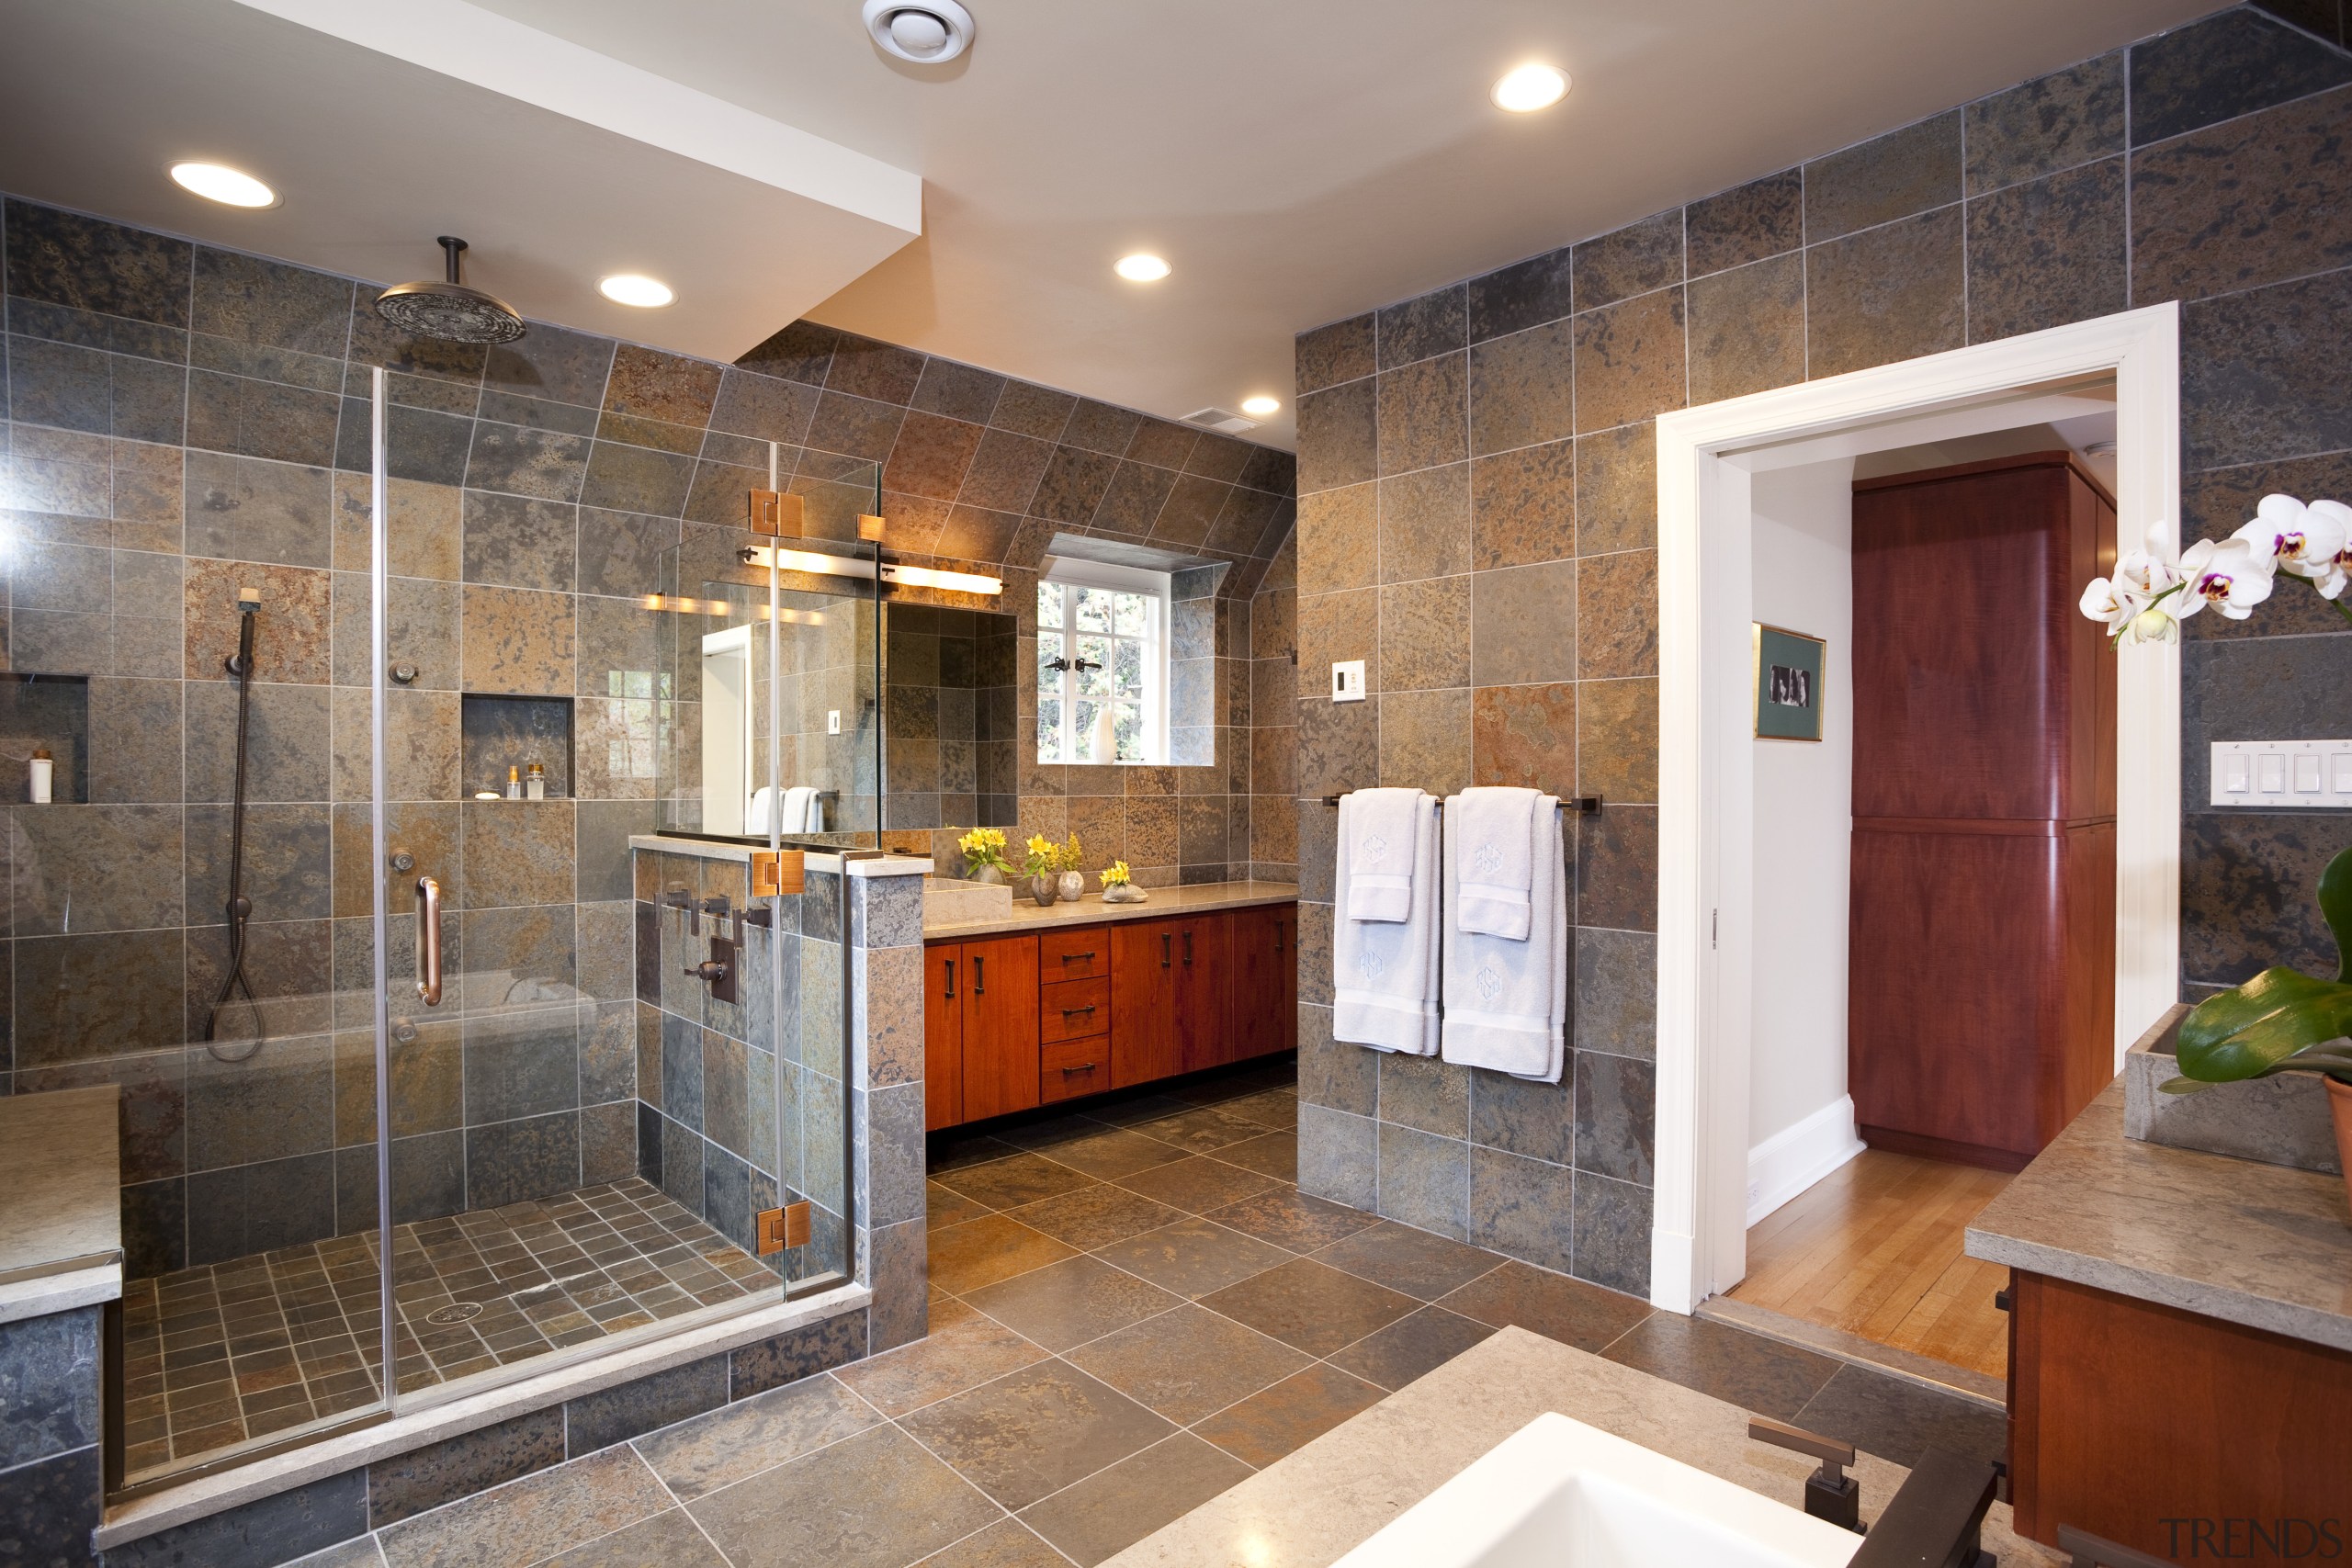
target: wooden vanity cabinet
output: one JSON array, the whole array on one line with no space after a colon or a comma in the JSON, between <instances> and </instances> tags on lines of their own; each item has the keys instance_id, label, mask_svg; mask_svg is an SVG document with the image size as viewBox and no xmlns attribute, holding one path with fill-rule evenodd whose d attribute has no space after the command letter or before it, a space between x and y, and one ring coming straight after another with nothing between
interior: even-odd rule
<instances>
[{"instance_id":1,"label":"wooden vanity cabinet","mask_svg":"<svg viewBox=\"0 0 2352 1568\"><path fill-rule=\"evenodd\" d=\"M1288 1050L1295 1043L1296 906L1283 905L1066 927L1039 933L930 944L925 951L926 1127L934 1130Z\"/></svg>"},{"instance_id":2,"label":"wooden vanity cabinet","mask_svg":"<svg viewBox=\"0 0 2352 1568\"><path fill-rule=\"evenodd\" d=\"M1238 1061L1287 1050L1295 1045L1297 972L1295 904L1243 908L1229 915L1233 966L1225 1053L1217 1061Z\"/></svg>"},{"instance_id":3,"label":"wooden vanity cabinet","mask_svg":"<svg viewBox=\"0 0 2352 1568\"><path fill-rule=\"evenodd\" d=\"M1190 1072L1233 1059L1227 1053L1227 999L1231 983L1229 916L1215 912L1193 917L1128 922L1112 927L1112 1088L1121 1088Z\"/></svg>"},{"instance_id":4,"label":"wooden vanity cabinet","mask_svg":"<svg viewBox=\"0 0 2352 1568\"><path fill-rule=\"evenodd\" d=\"M933 946L926 949L925 1046L927 1127L937 1128L1030 1109L1040 1103L1038 940L1032 936L1013 936Z\"/></svg>"}]
</instances>

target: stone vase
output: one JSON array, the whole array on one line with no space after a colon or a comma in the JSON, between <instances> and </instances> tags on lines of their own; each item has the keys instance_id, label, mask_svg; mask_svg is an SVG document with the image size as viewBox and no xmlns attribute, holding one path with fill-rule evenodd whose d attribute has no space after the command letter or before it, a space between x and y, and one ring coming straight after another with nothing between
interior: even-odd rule
<instances>
[{"instance_id":1,"label":"stone vase","mask_svg":"<svg viewBox=\"0 0 2352 1568\"><path fill-rule=\"evenodd\" d=\"M1003 867L989 863L971 867L967 870L967 880L977 883L998 886L1007 885L1008 879Z\"/></svg>"},{"instance_id":2,"label":"stone vase","mask_svg":"<svg viewBox=\"0 0 2352 1568\"><path fill-rule=\"evenodd\" d=\"M1057 901L1058 892L1057 878L1049 874L1033 875L1029 880L1029 892L1040 908L1050 907Z\"/></svg>"},{"instance_id":3,"label":"stone vase","mask_svg":"<svg viewBox=\"0 0 2352 1568\"><path fill-rule=\"evenodd\" d=\"M1058 875L1057 886L1058 896L1061 900L1075 903L1084 897L1085 881L1083 874L1076 871L1065 871Z\"/></svg>"},{"instance_id":4,"label":"stone vase","mask_svg":"<svg viewBox=\"0 0 2352 1568\"><path fill-rule=\"evenodd\" d=\"M2324 1077L2326 1086L2335 1137L2346 1188L2347 1203L2352 1205L2352 1086L2331 1077Z\"/></svg>"}]
</instances>

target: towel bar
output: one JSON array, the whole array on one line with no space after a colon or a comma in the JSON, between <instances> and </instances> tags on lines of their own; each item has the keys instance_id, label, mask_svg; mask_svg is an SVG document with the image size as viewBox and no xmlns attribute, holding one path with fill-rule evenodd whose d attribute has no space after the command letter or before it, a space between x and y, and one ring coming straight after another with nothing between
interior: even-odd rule
<instances>
[{"instance_id":1,"label":"towel bar","mask_svg":"<svg viewBox=\"0 0 2352 1568\"><path fill-rule=\"evenodd\" d=\"M1602 808L1602 796L1596 795L1562 797L1559 802L1560 809L1588 815L1599 814ZM1350 791L1321 796L1322 803L1328 807L1336 807L1346 794L1356 793ZM1439 809L1442 812L1443 799L1441 795L1438 799Z\"/></svg>"}]
</instances>

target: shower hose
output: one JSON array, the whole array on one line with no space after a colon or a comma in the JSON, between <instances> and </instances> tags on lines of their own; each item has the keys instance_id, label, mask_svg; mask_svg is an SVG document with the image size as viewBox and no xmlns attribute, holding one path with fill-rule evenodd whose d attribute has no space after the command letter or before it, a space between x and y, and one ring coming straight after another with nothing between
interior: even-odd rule
<instances>
[{"instance_id":1,"label":"shower hose","mask_svg":"<svg viewBox=\"0 0 2352 1568\"><path fill-rule=\"evenodd\" d=\"M208 1018L204 1037L211 1056L227 1063L243 1062L257 1053L266 1039L266 1029L259 1003L245 972L248 928L253 906L242 886L247 784L248 739L257 604L240 602L241 622L238 654L226 664L239 683L227 912L230 942L227 970ZM240 990L254 1019L254 1039L241 1050L229 1049L215 1039L221 1012Z\"/></svg>"}]
</instances>

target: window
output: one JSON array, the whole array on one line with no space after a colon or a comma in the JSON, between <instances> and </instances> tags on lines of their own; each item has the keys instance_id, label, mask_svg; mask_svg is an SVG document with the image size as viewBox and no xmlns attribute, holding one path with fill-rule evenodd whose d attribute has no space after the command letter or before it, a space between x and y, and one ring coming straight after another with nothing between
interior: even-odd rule
<instances>
[{"instance_id":1,"label":"window","mask_svg":"<svg viewBox=\"0 0 2352 1568\"><path fill-rule=\"evenodd\" d=\"M1167 757L1169 582L1166 573L1059 558L1048 563L1048 575L1038 583L1037 757L1044 763L1159 763Z\"/></svg>"}]
</instances>

